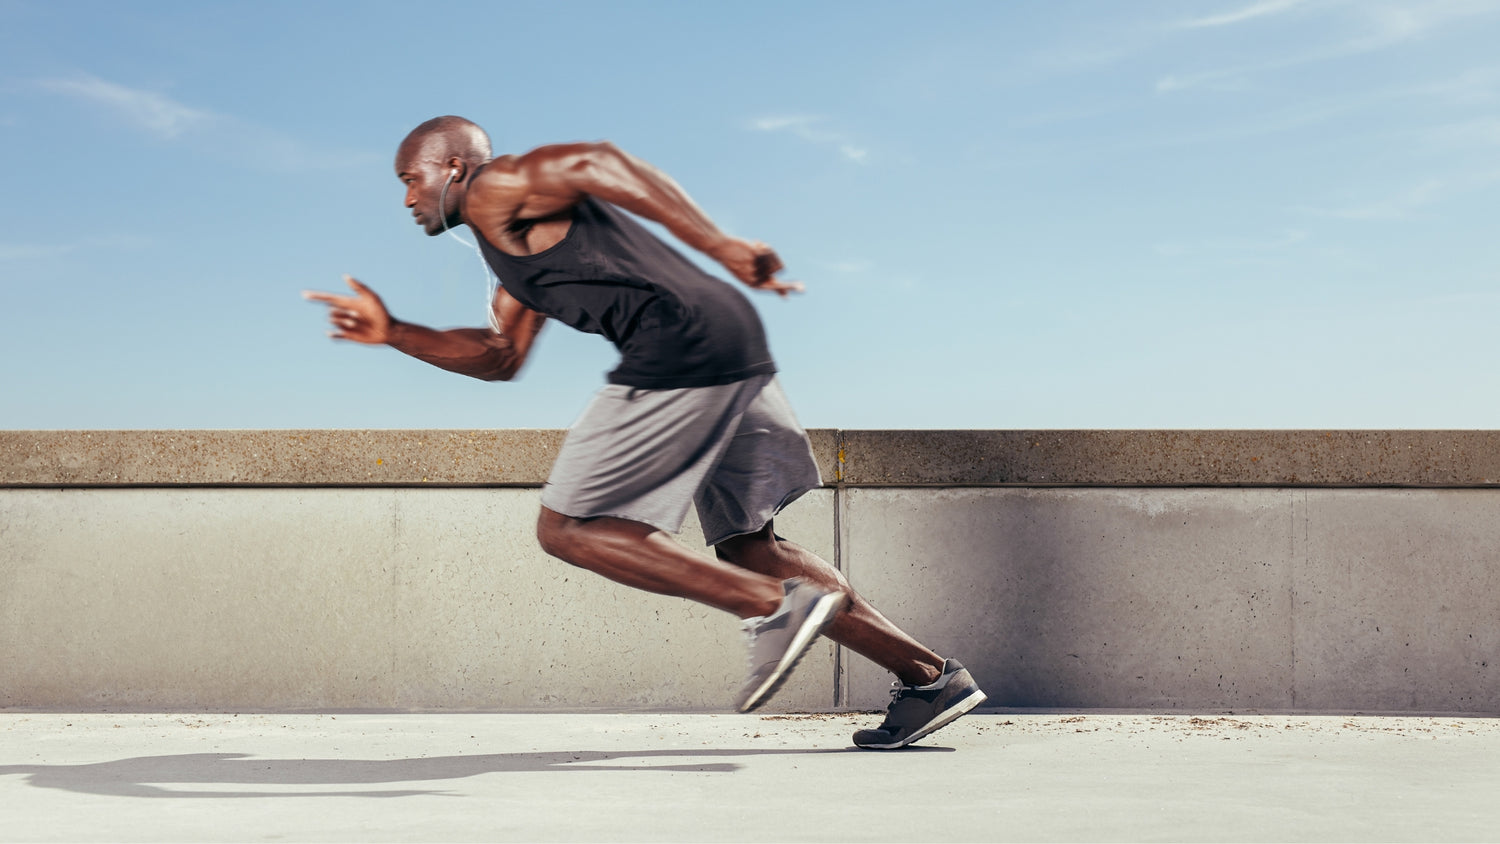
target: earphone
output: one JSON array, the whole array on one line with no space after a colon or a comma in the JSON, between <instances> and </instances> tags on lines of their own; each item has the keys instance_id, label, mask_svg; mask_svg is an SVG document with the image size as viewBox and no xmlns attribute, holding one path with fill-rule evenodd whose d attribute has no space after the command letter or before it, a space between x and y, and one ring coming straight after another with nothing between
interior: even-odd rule
<instances>
[{"instance_id":1,"label":"earphone","mask_svg":"<svg viewBox=\"0 0 1500 844\"><path fill-rule=\"evenodd\" d=\"M487 291L486 308L489 326L497 334L504 334L493 306L496 292L500 280L494 274L478 245L466 240L450 229L445 215L442 232L472 249L480 259L487 281ZM440 213L446 206L446 193L449 186L456 177L459 170L455 167L450 169L450 173L440 193L439 204Z\"/></svg>"}]
</instances>

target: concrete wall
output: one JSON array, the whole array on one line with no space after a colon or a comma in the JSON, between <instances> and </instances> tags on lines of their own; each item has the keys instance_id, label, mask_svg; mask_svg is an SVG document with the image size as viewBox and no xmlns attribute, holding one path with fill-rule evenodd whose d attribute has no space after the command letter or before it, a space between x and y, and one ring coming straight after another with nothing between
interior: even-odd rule
<instances>
[{"instance_id":1,"label":"concrete wall","mask_svg":"<svg viewBox=\"0 0 1500 844\"><path fill-rule=\"evenodd\" d=\"M836 562L883 611L939 651L965 660L998 707L1493 713L1500 710L1500 676L1492 665L1500 634L1500 432L875 432L811 431L827 483L778 518L778 531ZM539 487L562 433L554 431L262 431L250 432L0 432L0 706L60 709L724 710L743 677L743 650L734 619L691 603L635 592L545 557L532 539ZM890 677L861 658L821 643L772 706L783 711L881 707ZM702 547L692 522L683 538Z\"/></svg>"}]
</instances>

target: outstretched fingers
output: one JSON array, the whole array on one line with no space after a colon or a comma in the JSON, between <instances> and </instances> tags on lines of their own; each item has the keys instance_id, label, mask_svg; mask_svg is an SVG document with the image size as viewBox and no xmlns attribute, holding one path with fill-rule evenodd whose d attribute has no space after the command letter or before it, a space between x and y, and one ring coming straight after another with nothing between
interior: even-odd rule
<instances>
[{"instance_id":1,"label":"outstretched fingers","mask_svg":"<svg viewBox=\"0 0 1500 844\"><path fill-rule=\"evenodd\" d=\"M355 295L343 295L320 291L303 290L302 295L307 300L328 305L328 318L335 330L328 333L331 338L368 343L384 342L384 332L389 320L379 296L370 289L349 275L345 275L344 279Z\"/></svg>"},{"instance_id":2,"label":"outstretched fingers","mask_svg":"<svg viewBox=\"0 0 1500 844\"><path fill-rule=\"evenodd\" d=\"M302 294L303 298L312 301L324 303L332 307L348 309L358 300L354 297L318 291L304 290Z\"/></svg>"},{"instance_id":3,"label":"outstretched fingers","mask_svg":"<svg viewBox=\"0 0 1500 844\"><path fill-rule=\"evenodd\" d=\"M321 302L334 306L346 308L353 308L363 297L371 297L378 298L372 290L351 276L346 274L342 276L350 288L356 292L355 296L343 295L318 291L305 290L301 293L305 299Z\"/></svg>"},{"instance_id":4,"label":"outstretched fingers","mask_svg":"<svg viewBox=\"0 0 1500 844\"><path fill-rule=\"evenodd\" d=\"M328 336L335 339L352 339L345 332L358 326L358 314L353 308L358 299L351 297L317 291L302 291L303 299L324 304L329 307L328 316L329 321L337 330L328 332Z\"/></svg>"}]
</instances>

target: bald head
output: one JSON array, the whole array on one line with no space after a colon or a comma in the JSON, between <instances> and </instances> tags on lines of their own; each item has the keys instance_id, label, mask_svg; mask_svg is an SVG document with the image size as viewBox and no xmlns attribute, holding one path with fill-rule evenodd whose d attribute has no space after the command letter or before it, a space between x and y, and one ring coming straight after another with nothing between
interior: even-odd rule
<instances>
[{"instance_id":1,"label":"bald head","mask_svg":"<svg viewBox=\"0 0 1500 844\"><path fill-rule=\"evenodd\" d=\"M397 171L411 170L415 164L442 164L454 158L462 160L471 168L488 160L491 156L490 139L481 127L466 119L455 116L442 116L425 121L410 132L398 148L396 163Z\"/></svg>"},{"instance_id":2,"label":"bald head","mask_svg":"<svg viewBox=\"0 0 1500 844\"><path fill-rule=\"evenodd\" d=\"M395 164L396 174L406 186L405 205L429 235L436 235L464 222L461 212L469 178L491 157L489 138L481 128L464 118L445 116L428 120L409 133L398 149Z\"/></svg>"}]
</instances>

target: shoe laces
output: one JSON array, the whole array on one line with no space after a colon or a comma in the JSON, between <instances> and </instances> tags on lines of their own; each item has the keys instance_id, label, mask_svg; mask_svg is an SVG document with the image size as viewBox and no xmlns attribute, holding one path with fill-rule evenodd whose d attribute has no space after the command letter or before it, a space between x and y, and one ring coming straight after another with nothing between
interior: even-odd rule
<instances>
[{"instance_id":1,"label":"shoe laces","mask_svg":"<svg viewBox=\"0 0 1500 844\"><path fill-rule=\"evenodd\" d=\"M898 702L907 692L913 688L898 680L892 682L889 694L892 699L892 704Z\"/></svg>"}]
</instances>

